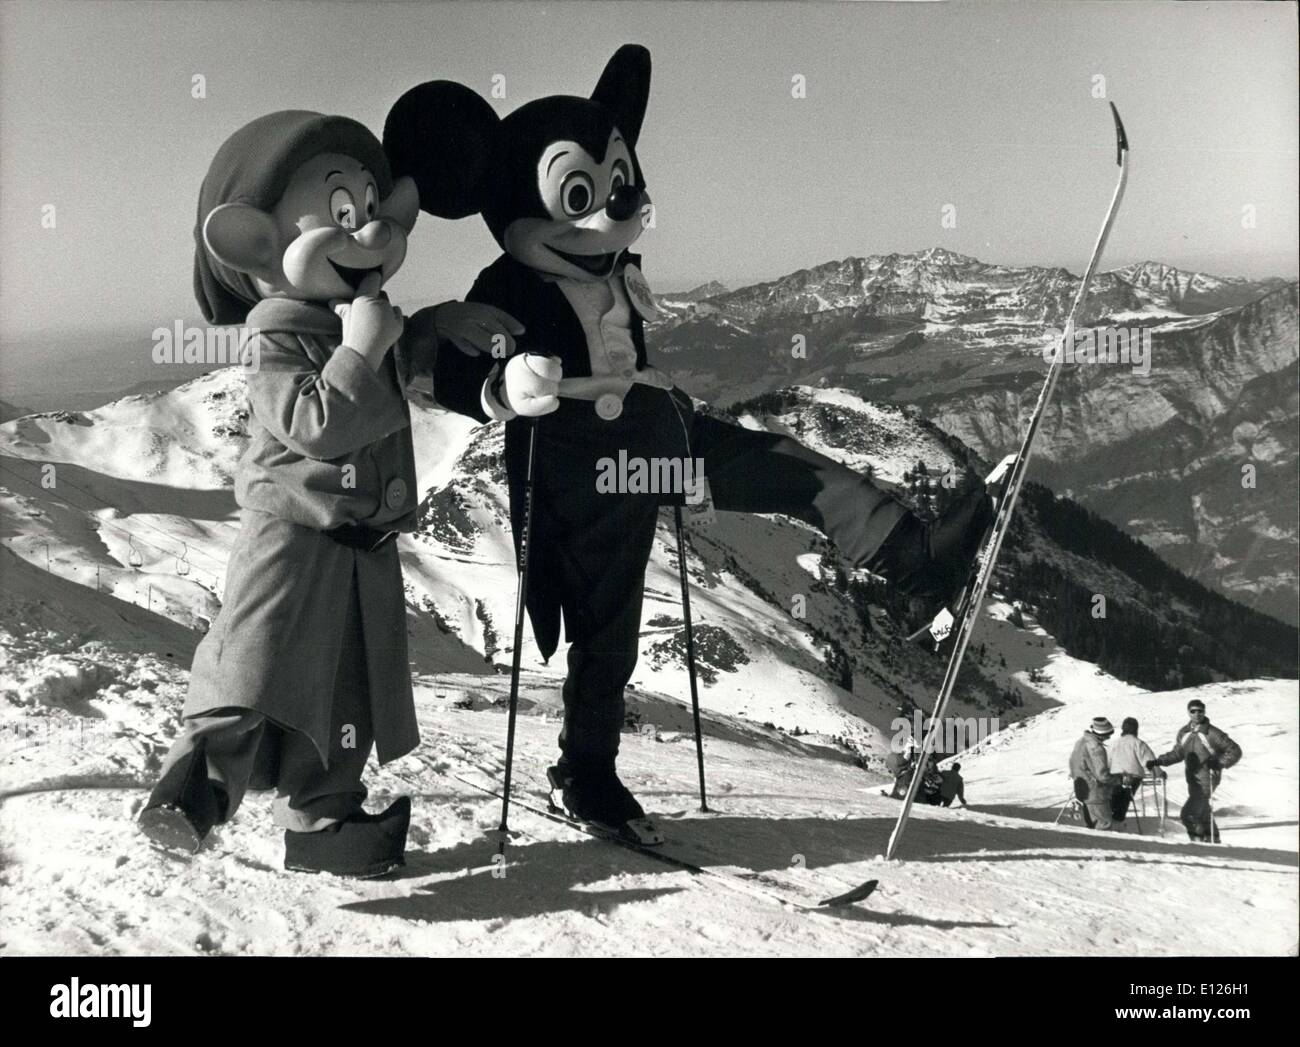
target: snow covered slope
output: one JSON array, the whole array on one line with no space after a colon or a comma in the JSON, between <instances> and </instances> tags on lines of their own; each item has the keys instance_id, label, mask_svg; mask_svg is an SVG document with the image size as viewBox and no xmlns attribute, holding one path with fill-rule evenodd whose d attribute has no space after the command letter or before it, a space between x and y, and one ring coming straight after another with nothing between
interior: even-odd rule
<instances>
[{"instance_id":1,"label":"snow covered slope","mask_svg":"<svg viewBox=\"0 0 1300 1047\"><path fill-rule=\"evenodd\" d=\"M458 675L419 679L417 698L423 743L417 752L369 775L372 805L409 792L416 801L406 869L394 880L363 883L285 874L280 836L269 824L269 797L257 795L188 862L152 851L131 823L175 727L185 673L164 659L99 649L94 682L63 685L77 664L8 667L0 684L0 721L6 750L0 821L0 948L5 954L346 955L723 955L1295 954L1297 905L1294 789L1295 685L1242 685L1205 692L1220 722L1242 740L1247 753L1236 780L1290 766L1291 779L1222 811L1227 845L1214 848L1147 836L1091 833L1014 813L1017 782L1005 781L999 804L989 772L1059 764L1069 731L1053 732L1058 713L1010 731L970 764L972 810L919 810L894 864L878 860L899 807L841 752L719 714L705 717L711 815L698 814L688 708L673 699L642 692L631 703L641 726L624 734L620 766L627 781L664 823L674 852L738 879L727 885L681 872L514 808L511 825L517 832L503 878L492 874L499 801L481 790L501 780L505 679ZM518 735L516 788L537 797L558 729L555 677L528 674ZM807 914L779 903L778 896L810 902L848 890L869 877L882 884L867 902ZM1029 802L1052 791L1029 782ZM1172 708L1183 694L1157 698Z\"/></svg>"},{"instance_id":2,"label":"snow covered slope","mask_svg":"<svg viewBox=\"0 0 1300 1047\"><path fill-rule=\"evenodd\" d=\"M226 558L238 528L232 474L246 438L242 378L226 369L164 393L134 396L85 413L56 412L27 416L0 427L0 539L14 554L57 577L162 615L189 629L204 629L220 606ZM894 671L871 673L886 638L866 637L854 609L799 561L826 545L812 530L783 519L722 517L691 524L693 599L701 640L704 700L710 707L790 730L840 738L864 756L882 757L888 727L900 707L924 700L932 690L934 669L918 651L896 651ZM515 583L499 427L477 427L463 418L413 403L412 413L422 501L420 530L400 540L406 585L413 670L493 674L507 662ZM648 574L641 657L633 686L682 695L687 688L675 538L665 517ZM866 452L826 446L857 466L869 461L886 477L897 477L923 450L934 463L951 455L893 407L879 412L853 397L853 410L868 412L862 426L880 435ZM848 653L859 669L850 695L827 661L835 651ZM1042 704L1033 685L1026 681L1012 718ZM530 668L542 667L529 631L524 658ZM790 613L795 595L808 601L804 619Z\"/></svg>"}]
</instances>

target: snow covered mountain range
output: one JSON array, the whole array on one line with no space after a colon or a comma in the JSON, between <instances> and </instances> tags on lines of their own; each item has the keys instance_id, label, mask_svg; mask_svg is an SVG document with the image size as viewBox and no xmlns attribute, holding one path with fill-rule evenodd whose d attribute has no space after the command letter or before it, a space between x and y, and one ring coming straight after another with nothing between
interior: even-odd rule
<instances>
[{"instance_id":1,"label":"snow covered mountain range","mask_svg":"<svg viewBox=\"0 0 1300 1047\"><path fill-rule=\"evenodd\" d=\"M1144 364L1078 362L1067 367L1036 450L1037 476L1140 538L1177 567L1234 598L1293 624L1297 622L1297 459L1300 455L1300 402L1297 398L1297 286L1293 281L1228 279L1145 261L1095 277L1084 323L1120 329L1148 354ZM664 296L665 317L647 333L651 352L693 394L723 405L796 383L846 388L868 399L911 405L989 459L1014 450L1041 381L1050 329L1063 325L1078 279L1062 268L993 266L937 247L920 253L848 258L793 273L777 280L703 297ZM1243 486L1243 466L1253 466L1252 486Z\"/></svg>"}]
</instances>

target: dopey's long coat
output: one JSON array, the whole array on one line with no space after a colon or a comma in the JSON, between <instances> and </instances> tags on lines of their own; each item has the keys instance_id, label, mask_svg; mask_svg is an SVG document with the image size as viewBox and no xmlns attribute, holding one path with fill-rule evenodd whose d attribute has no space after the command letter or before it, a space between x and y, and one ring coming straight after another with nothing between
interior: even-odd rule
<instances>
[{"instance_id":1,"label":"dopey's long coat","mask_svg":"<svg viewBox=\"0 0 1300 1047\"><path fill-rule=\"evenodd\" d=\"M244 359L253 369L248 376L250 444L236 472L236 498L243 510L240 535L231 553L222 609L196 652L184 714L187 718L229 707L253 709L276 723L308 735L327 762L331 694L340 658L365 658L374 739L381 763L411 752L418 742L408 658L405 602L396 541L370 552L341 545L321 532L341 524L360 523L381 531L409 531L415 527L417 496L409 412L403 389L416 367L400 342L376 374L357 352L341 346L341 321L323 305L274 299L261 302L249 313ZM344 635L351 586L358 588L362 617L360 635Z\"/></svg>"}]
</instances>

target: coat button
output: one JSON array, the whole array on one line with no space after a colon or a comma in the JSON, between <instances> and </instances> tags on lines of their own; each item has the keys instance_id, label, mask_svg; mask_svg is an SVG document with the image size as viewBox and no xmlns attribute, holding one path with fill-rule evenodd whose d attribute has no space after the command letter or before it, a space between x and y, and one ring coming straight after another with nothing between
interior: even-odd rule
<instances>
[{"instance_id":1,"label":"coat button","mask_svg":"<svg viewBox=\"0 0 1300 1047\"><path fill-rule=\"evenodd\" d=\"M396 478L389 481L385 489L385 503L390 510L397 510L405 504L407 496L407 484L402 478Z\"/></svg>"}]
</instances>

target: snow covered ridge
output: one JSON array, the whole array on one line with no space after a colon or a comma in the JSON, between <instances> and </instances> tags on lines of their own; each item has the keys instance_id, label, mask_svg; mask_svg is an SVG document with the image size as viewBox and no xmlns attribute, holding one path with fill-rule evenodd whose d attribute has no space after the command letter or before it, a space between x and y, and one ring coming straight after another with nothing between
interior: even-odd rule
<instances>
[{"instance_id":1,"label":"snow covered ridge","mask_svg":"<svg viewBox=\"0 0 1300 1047\"><path fill-rule=\"evenodd\" d=\"M943 316L957 325L991 309L1009 318L1040 322L1064 316L1078 278L1060 267L996 265L936 247L913 254L896 253L846 258L791 273L776 280L729 291L719 285L705 285L687 294L664 296L670 324L695 310L750 322L771 317L845 309L863 309L896 315L907 312ZM1098 274L1092 295L1159 316L1195 315L1244 304L1288 283L1282 279L1250 280L1183 271L1161 263L1149 261Z\"/></svg>"}]
</instances>

